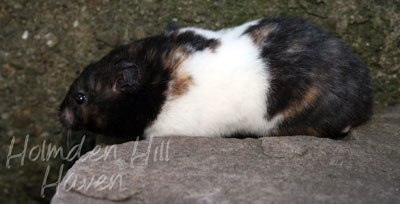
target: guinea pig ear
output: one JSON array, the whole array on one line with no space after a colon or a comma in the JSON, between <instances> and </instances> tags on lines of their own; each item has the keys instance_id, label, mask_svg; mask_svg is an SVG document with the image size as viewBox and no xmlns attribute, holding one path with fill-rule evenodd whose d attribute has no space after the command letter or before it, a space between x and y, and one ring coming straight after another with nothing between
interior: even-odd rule
<instances>
[{"instance_id":1,"label":"guinea pig ear","mask_svg":"<svg viewBox=\"0 0 400 204\"><path fill-rule=\"evenodd\" d=\"M165 31L166 33L174 31L179 29L180 27L178 24L171 22L167 24L164 29L164 33Z\"/></svg>"},{"instance_id":2,"label":"guinea pig ear","mask_svg":"<svg viewBox=\"0 0 400 204\"><path fill-rule=\"evenodd\" d=\"M119 70L117 76L116 80L114 83L115 89L122 92L130 91L134 89L135 85L137 85L138 77L138 70L137 66L133 63L131 63L126 61L122 61L117 64Z\"/></svg>"}]
</instances>

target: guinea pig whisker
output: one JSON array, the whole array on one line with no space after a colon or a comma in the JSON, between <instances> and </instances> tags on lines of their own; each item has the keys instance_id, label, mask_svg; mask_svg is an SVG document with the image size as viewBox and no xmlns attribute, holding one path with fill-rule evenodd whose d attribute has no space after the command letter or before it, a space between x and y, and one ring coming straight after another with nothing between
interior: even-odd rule
<instances>
[{"instance_id":1,"label":"guinea pig whisker","mask_svg":"<svg viewBox=\"0 0 400 204\"><path fill-rule=\"evenodd\" d=\"M70 143L72 131L73 130L69 129L67 131L67 141L66 142L68 151L70 151Z\"/></svg>"}]
</instances>

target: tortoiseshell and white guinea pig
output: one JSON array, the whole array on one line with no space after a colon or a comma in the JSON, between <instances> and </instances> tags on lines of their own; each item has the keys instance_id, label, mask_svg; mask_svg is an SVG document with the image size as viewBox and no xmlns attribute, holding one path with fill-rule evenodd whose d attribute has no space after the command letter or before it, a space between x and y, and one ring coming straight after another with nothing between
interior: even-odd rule
<instances>
[{"instance_id":1,"label":"tortoiseshell and white guinea pig","mask_svg":"<svg viewBox=\"0 0 400 204\"><path fill-rule=\"evenodd\" d=\"M258 137L277 135L309 135L335 138L348 133L350 129L367 121L371 114L373 96L368 71L363 63L356 57L336 38L324 31L299 19L279 17L251 21L237 27L214 31L190 27L182 28L169 24L163 33L135 41L115 49L96 63L90 64L72 84L60 108L61 122L70 129L86 129L100 134L135 138L139 136L190 136L227 137L237 135L250 135Z\"/></svg>"}]
</instances>

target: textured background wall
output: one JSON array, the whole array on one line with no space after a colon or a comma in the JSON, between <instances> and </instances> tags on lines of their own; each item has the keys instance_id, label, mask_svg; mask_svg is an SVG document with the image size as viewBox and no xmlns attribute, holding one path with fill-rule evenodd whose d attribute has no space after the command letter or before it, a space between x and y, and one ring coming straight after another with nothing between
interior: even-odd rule
<instances>
[{"instance_id":1,"label":"textured background wall","mask_svg":"<svg viewBox=\"0 0 400 204\"><path fill-rule=\"evenodd\" d=\"M56 112L59 104L65 94L70 83L87 64L98 59L116 46L140 38L160 32L167 23L172 21L184 26L196 26L211 29L219 29L240 24L246 21L269 16L281 15L302 17L310 22L326 29L344 41L356 55L364 61L370 70L375 92L375 104L379 107L400 103L400 0L379 1L375 0L339 0L335 1L325 0L260 0L236 1L222 0L218 1L200 0L142 0L120 1L94 0L82 1L50 1L42 0L28 1L0 0L0 132L1 150L0 155L7 155L12 136L16 136L14 153L22 151L25 135L30 134L29 145L41 144L43 140L54 142L59 141L63 131L56 118ZM41 182L46 166L50 162L26 162L22 168L16 161L11 169L4 169L6 157L1 156L1 170L0 181L1 186L0 199L10 197L18 201L23 201L28 198L19 194L27 181L37 180Z\"/></svg>"}]
</instances>

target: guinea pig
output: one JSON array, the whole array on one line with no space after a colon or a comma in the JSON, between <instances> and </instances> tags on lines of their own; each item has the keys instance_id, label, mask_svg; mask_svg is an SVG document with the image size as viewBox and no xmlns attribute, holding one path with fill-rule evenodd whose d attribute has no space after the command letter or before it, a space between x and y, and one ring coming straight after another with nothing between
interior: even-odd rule
<instances>
[{"instance_id":1,"label":"guinea pig","mask_svg":"<svg viewBox=\"0 0 400 204\"><path fill-rule=\"evenodd\" d=\"M191 27L182 28L170 23L161 34L137 40L129 44L118 47L97 62L90 64L71 85L65 98L60 107L60 116L62 124L72 130L84 129L109 136L135 138L139 136L145 138L153 136L184 136L229 137L236 135L251 135L256 137L273 136L307 135L334 138L340 137L348 133L351 128L361 125L368 120L372 112L373 94L367 67L348 50L344 44L327 32L298 18L273 17L248 22L239 26L215 31Z\"/></svg>"}]
</instances>

